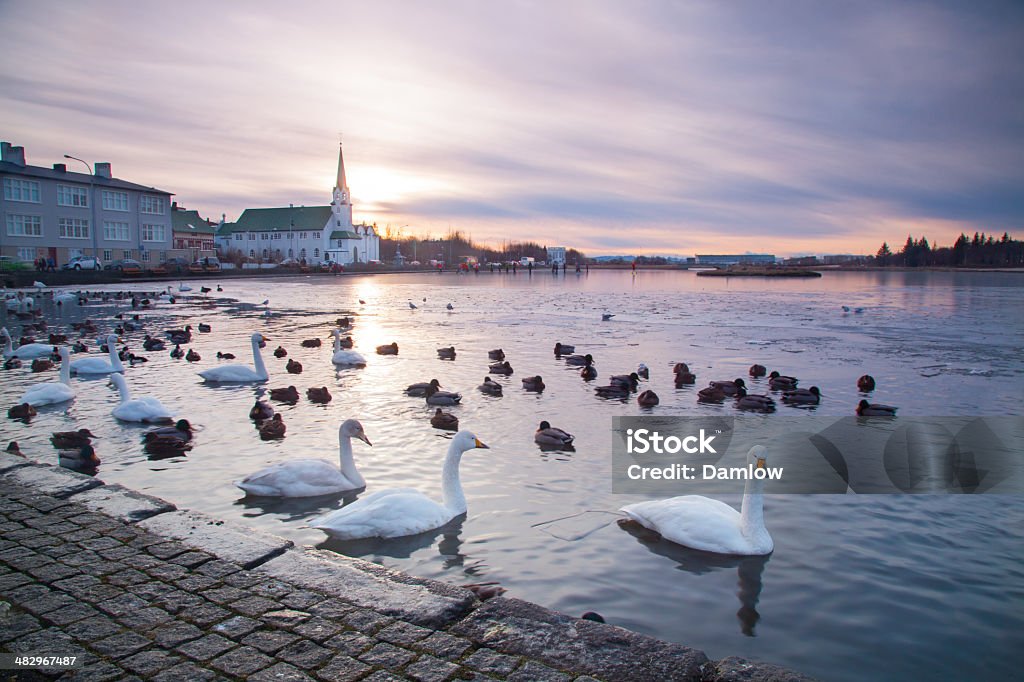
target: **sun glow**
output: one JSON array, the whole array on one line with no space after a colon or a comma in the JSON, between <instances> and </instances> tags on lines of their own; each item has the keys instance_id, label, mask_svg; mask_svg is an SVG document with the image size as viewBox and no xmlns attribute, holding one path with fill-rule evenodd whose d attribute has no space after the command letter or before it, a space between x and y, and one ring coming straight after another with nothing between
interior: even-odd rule
<instances>
[{"instance_id":1,"label":"sun glow","mask_svg":"<svg viewBox=\"0 0 1024 682\"><path fill-rule=\"evenodd\" d=\"M353 196L353 202L360 210L375 211L406 202L418 196L435 196L446 189L444 183L425 177L421 174L408 172L380 166L360 166L348 169L348 180Z\"/></svg>"}]
</instances>

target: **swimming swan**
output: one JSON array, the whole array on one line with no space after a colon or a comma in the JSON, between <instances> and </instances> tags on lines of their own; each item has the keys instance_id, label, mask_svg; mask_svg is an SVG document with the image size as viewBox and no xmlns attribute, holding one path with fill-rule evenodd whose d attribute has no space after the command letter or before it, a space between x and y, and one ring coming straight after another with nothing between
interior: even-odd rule
<instances>
[{"instance_id":1,"label":"swimming swan","mask_svg":"<svg viewBox=\"0 0 1024 682\"><path fill-rule=\"evenodd\" d=\"M55 346L51 344L45 344L33 343L20 345L17 349L13 348L11 336L6 328L1 328L0 333L4 338L4 345L3 356L6 358L16 357L22 359L31 359L50 356L55 352Z\"/></svg>"},{"instance_id":2,"label":"swimming swan","mask_svg":"<svg viewBox=\"0 0 1024 682\"><path fill-rule=\"evenodd\" d=\"M111 381L120 393L120 404L112 410L112 415L119 420L131 422L162 423L173 423L173 414L156 399L150 397L132 398L125 379L121 374L113 373L110 378Z\"/></svg>"},{"instance_id":3,"label":"swimming swan","mask_svg":"<svg viewBox=\"0 0 1024 682\"><path fill-rule=\"evenodd\" d=\"M340 465L336 467L329 460L308 458L285 461L265 468L234 483L249 495L276 497L308 497L331 494L364 488L366 482L356 469L353 458L351 439L355 437L372 446L364 432L361 423L354 419L348 419L340 425L338 433Z\"/></svg>"},{"instance_id":4,"label":"swimming swan","mask_svg":"<svg viewBox=\"0 0 1024 682\"><path fill-rule=\"evenodd\" d=\"M453 439L446 455L442 475L443 503L439 504L415 489L405 488L386 489L366 496L349 505L312 520L310 526L324 531L333 537L341 539L380 538L394 538L426 532L443 526L458 516L467 512L467 505L459 477L459 464L463 453L476 448L489 448L469 431L460 431Z\"/></svg>"},{"instance_id":5,"label":"swimming swan","mask_svg":"<svg viewBox=\"0 0 1024 682\"><path fill-rule=\"evenodd\" d=\"M70 367L70 371L75 374L99 374L124 373L124 367L116 348L117 337L113 335L109 335L106 339L106 344L108 348L109 360L97 357L82 358L71 363Z\"/></svg>"},{"instance_id":6,"label":"swimming swan","mask_svg":"<svg viewBox=\"0 0 1024 682\"><path fill-rule=\"evenodd\" d=\"M28 403L33 406L39 406L59 403L75 399L75 390L71 387L70 378L70 350L65 346L61 346L60 353L62 360L60 368L60 377L59 381L44 382L36 384L27 389L18 402L23 403Z\"/></svg>"},{"instance_id":7,"label":"swimming swan","mask_svg":"<svg viewBox=\"0 0 1024 682\"><path fill-rule=\"evenodd\" d=\"M332 363L336 365L343 366L366 367L366 360L361 354L355 351L343 349L340 338L341 330L336 329L331 332L335 339L333 350Z\"/></svg>"},{"instance_id":8,"label":"swimming swan","mask_svg":"<svg viewBox=\"0 0 1024 682\"><path fill-rule=\"evenodd\" d=\"M763 497L764 479L747 479L740 512L720 501L701 496L692 495L636 503L620 508L632 520L659 533L667 540L691 548L720 554L739 555L767 555L773 551L773 541L764 524L763 509ZM766 449L762 446L754 446L747 454L749 463L760 469L766 466Z\"/></svg>"},{"instance_id":9,"label":"swimming swan","mask_svg":"<svg viewBox=\"0 0 1024 682\"><path fill-rule=\"evenodd\" d=\"M237 364L221 365L198 373L206 382L257 382L268 381L269 375L260 352L260 342L268 340L261 334L257 332L251 335L251 342L255 369L246 365Z\"/></svg>"}]
</instances>

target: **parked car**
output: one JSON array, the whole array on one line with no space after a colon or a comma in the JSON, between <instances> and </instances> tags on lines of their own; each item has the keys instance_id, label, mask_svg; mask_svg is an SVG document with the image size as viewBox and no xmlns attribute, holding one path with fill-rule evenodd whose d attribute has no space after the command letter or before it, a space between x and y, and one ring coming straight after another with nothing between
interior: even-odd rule
<instances>
[{"instance_id":1,"label":"parked car","mask_svg":"<svg viewBox=\"0 0 1024 682\"><path fill-rule=\"evenodd\" d=\"M102 269L102 265L95 256L75 256L67 263L62 266L62 270L81 270L85 269L92 270L98 270Z\"/></svg>"},{"instance_id":2,"label":"parked car","mask_svg":"<svg viewBox=\"0 0 1024 682\"><path fill-rule=\"evenodd\" d=\"M202 258L195 261L189 266L189 271L195 273L201 273L220 272L221 266L219 259L216 257L211 256Z\"/></svg>"},{"instance_id":3,"label":"parked car","mask_svg":"<svg viewBox=\"0 0 1024 682\"><path fill-rule=\"evenodd\" d=\"M190 268L190 262L188 259L179 257L170 257L153 268L152 272L156 274L178 274L188 272Z\"/></svg>"},{"instance_id":4,"label":"parked car","mask_svg":"<svg viewBox=\"0 0 1024 682\"><path fill-rule=\"evenodd\" d=\"M104 270L112 270L120 272L124 274L141 274L143 270L142 265L140 262L133 259L124 259L116 260L104 266Z\"/></svg>"}]
</instances>

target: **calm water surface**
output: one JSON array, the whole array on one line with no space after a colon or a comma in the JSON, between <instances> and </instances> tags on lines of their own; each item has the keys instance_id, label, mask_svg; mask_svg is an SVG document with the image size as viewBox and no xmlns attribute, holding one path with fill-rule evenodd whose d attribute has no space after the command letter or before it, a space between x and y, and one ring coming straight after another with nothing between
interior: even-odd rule
<instances>
[{"instance_id":1,"label":"calm water surface","mask_svg":"<svg viewBox=\"0 0 1024 682\"><path fill-rule=\"evenodd\" d=\"M221 281L225 291L206 302L199 296L141 313L148 332L208 321L214 332L193 337L202 361L193 365L141 349L141 330L125 337L150 362L125 372L135 395L152 395L203 428L189 456L150 461L138 441L143 429L115 422L109 415L118 398L105 379L79 381L76 402L43 410L29 425L4 421L2 440L17 439L31 458L54 463L49 433L86 426L98 435L99 477L294 540L382 563L414 574L459 583L497 580L514 595L575 615L594 609L612 623L703 649L713 658L736 654L782 664L828 680L1018 679L1024 640L1024 499L1010 496L773 496L766 499L766 521L777 546L770 558L718 559L633 535L614 524L616 508L641 497L610 494L611 417L646 413L635 402L603 401L551 352L555 341L576 344L578 352L594 354L601 378L648 364L661 415L734 414L732 407L698 405L694 389L674 389L670 365L684 360L703 382L744 376L753 361L796 375L825 394L817 415L849 415L859 399L854 380L869 372L879 381L872 400L900 406L903 415L1022 415L1024 275L969 273L829 273L816 281L698 278L693 273L616 271L554 277L541 271L532 275L421 275ZM334 543L303 523L340 503L337 499L281 502L245 500L230 482L271 463L294 457L337 457L336 426L350 416L361 420L374 447L355 442L355 456L371 490L412 485L440 498L440 468L449 437L428 424L433 408L402 394L406 384L436 378L465 397L452 411L492 449L467 453L461 469L470 509L466 519L436 533L385 542ZM277 405L289 428L284 441L262 442L247 415L259 386L204 386L195 372L217 364L218 349L251 363L248 336L256 329L272 339L263 353L272 374L267 386L329 387L335 399L328 405ZM327 338L333 319L347 312L357 316L352 336L369 367L335 371ZM515 369L500 399L476 391L487 370L486 350L502 346ZM541 452L531 439L541 418L577 435L575 453ZM45 305L50 321L63 324L89 315L110 328L112 306L96 304L61 313ZM25 369L3 372L2 403L9 406L25 387L44 378ZM271 351L280 343L306 368L300 376L288 375ZM538 395L521 391L521 377L542 374L548 390ZM395 341L402 349L397 357L376 356L373 347ZM456 345L456 362L439 361L435 348ZM300 339L324 338L322 349L301 348ZM842 314L841 305L864 307L863 314ZM270 297L268 317L258 302Z\"/></svg>"}]
</instances>

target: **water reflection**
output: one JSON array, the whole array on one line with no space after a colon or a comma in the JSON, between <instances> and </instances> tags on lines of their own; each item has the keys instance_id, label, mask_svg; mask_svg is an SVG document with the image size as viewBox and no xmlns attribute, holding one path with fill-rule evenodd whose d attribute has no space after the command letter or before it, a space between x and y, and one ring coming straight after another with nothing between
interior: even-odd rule
<instances>
[{"instance_id":1,"label":"water reflection","mask_svg":"<svg viewBox=\"0 0 1024 682\"><path fill-rule=\"evenodd\" d=\"M390 539L370 538L351 540L342 540L330 536L315 547L319 549L327 549L348 556L366 558L376 561L379 556L406 560L418 551L426 549L438 542L438 551L443 558L446 568L462 566L466 557L460 551L463 542L461 535L466 514L462 514L443 526L423 533Z\"/></svg>"},{"instance_id":2,"label":"water reflection","mask_svg":"<svg viewBox=\"0 0 1024 682\"><path fill-rule=\"evenodd\" d=\"M303 522L355 502L362 490L352 490L334 494L306 497L273 497L243 496L234 503L244 508L243 516L255 518L264 515L272 515L286 522Z\"/></svg>"},{"instance_id":3,"label":"water reflection","mask_svg":"<svg viewBox=\"0 0 1024 682\"><path fill-rule=\"evenodd\" d=\"M619 523L620 527L636 538L638 542L651 552L676 562L676 568L695 575L703 575L716 570L737 568L737 596L740 602L740 607L736 614L742 634L749 637L755 637L755 627L761 617L756 608L759 601L763 585L762 574L771 556L744 556L715 554L685 547L665 540L658 534L635 523Z\"/></svg>"}]
</instances>

